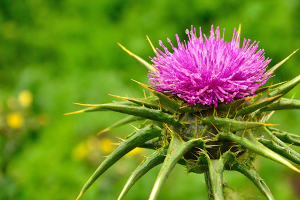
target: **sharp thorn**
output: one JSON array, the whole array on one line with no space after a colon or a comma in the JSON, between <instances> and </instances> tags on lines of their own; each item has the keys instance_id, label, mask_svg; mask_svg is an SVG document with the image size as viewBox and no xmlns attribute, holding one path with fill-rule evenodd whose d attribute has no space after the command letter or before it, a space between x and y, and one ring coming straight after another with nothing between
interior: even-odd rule
<instances>
[{"instance_id":1,"label":"sharp thorn","mask_svg":"<svg viewBox=\"0 0 300 200\"><path fill-rule=\"evenodd\" d=\"M146 35L148 42L149 42L151 47L156 55L158 56L157 52L154 46L147 35Z\"/></svg>"},{"instance_id":2,"label":"sharp thorn","mask_svg":"<svg viewBox=\"0 0 300 200\"><path fill-rule=\"evenodd\" d=\"M97 107L100 105L90 104L83 104L79 103L75 103L73 104L87 107Z\"/></svg>"},{"instance_id":3,"label":"sharp thorn","mask_svg":"<svg viewBox=\"0 0 300 200\"><path fill-rule=\"evenodd\" d=\"M122 97L117 95L107 94L110 96L118 98L125 100L129 100L128 99L127 97Z\"/></svg>"},{"instance_id":4,"label":"sharp thorn","mask_svg":"<svg viewBox=\"0 0 300 200\"><path fill-rule=\"evenodd\" d=\"M97 133L97 135L100 135L110 130L109 126L108 128L106 128Z\"/></svg>"},{"instance_id":5,"label":"sharp thorn","mask_svg":"<svg viewBox=\"0 0 300 200\"><path fill-rule=\"evenodd\" d=\"M68 113L63 114L65 115L71 115L75 114L84 113L86 111L82 110L77 111Z\"/></svg>"},{"instance_id":6,"label":"sharp thorn","mask_svg":"<svg viewBox=\"0 0 300 200\"><path fill-rule=\"evenodd\" d=\"M79 200L83 194L82 192L82 190L76 199L77 200Z\"/></svg>"}]
</instances>

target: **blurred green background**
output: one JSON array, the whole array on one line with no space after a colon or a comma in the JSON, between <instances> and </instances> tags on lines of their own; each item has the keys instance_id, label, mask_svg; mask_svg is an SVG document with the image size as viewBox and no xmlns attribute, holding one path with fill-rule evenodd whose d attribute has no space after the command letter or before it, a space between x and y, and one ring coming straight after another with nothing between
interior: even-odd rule
<instances>
[{"instance_id":1,"label":"blurred green background","mask_svg":"<svg viewBox=\"0 0 300 200\"><path fill-rule=\"evenodd\" d=\"M66 117L62 114L81 109L72 102L89 103L99 103L112 102L114 98L106 94L143 96L142 88L135 83L131 79L147 83L147 72L118 46L117 41L149 62L154 53L146 39L147 34L157 48L159 39L166 43L168 37L175 42L175 34L179 34L181 39L188 39L184 31L192 26L201 28L208 36L211 24L226 29L225 40L231 40L234 27L242 23L242 38L249 38L253 41L260 41L260 48L265 49L266 56L272 58L271 66L282 60L300 46L300 2L296 0L244 0L212 1L196 0L186 1L164 0L137 1L133 0L12 0L0 0L0 185L0 199L63 199L75 199L83 185L108 153L113 149L112 142L119 142L117 137L123 137L133 131L131 126L122 127L96 137L96 133L124 116L117 113L88 113ZM142 159L142 155L149 155L149 151L136 151L131 153L109 170L83 195L82 200L93 199L111 200L117 198L130 174ZM269 186L276 199L300 199L300 175L278 164L260 157L256 164L261 175ZM207 199L203 175L187 174L183 166L176 166L160 195L159 199ZM159 168L155 168L138 182L128 194L126 199L147 199L149 195ZM278 111L270 122L282 124L278 127L294 133L299 133L300 111ZM289 80L300 73L300 53L298 52L282 66L268 83ZM231 186L251 197L259 196L264 199L251 182L238 173L227 172L225 178ZM300 98L300 86L286 96Z\"/></svg>"}]
</instances>

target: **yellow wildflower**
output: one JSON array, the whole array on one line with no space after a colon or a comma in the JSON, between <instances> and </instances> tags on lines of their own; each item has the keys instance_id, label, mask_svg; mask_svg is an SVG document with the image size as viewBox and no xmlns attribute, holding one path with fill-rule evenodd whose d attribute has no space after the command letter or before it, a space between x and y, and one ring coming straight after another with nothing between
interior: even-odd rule
<instances>
[{"instance_id":1,"label":"yellow wildflower","mask_svg":"<svg viewBox=\"0 0 300 200\"><path fill-rule=\"evenodd\" d=\"M20 105L25 108L29 107L32 103L33 97L32 93L28 90L24 90L20 92L18 96L18 100Z\"/></svg>"},{"instance_id":2,"label":"yellow wildflower","mask_svg":"<svg viewBox=\"0 0 300 200\"><path fill-rule=\"evenodd\" d=\"M142 150L142 148L136 148L134 149L127 154L127 156L131 156L130 157L140 154Z\"/></svg>"},{"instance_id":3,"label":"yellow wildflower","mask_svg":"<svg viewBox=\"0 0 300 200\"><path fill-rule=\"evenodd\" d=\"M17 129L21 128L22 124L23 126L23 120L24 122L23 116L18 112L14 112L16 113L10 113L8 116L7 114L6 121L9 127L13 129Z\"/></svg>"},{"instance_id":4,"label":"yellow wildflower","mask_svg":"<svg viewBox=\"0 0 300 200\"><path fill-rule=\"evenodd\" d=\"M115 142L111 139L109 138L101 138L98 144L99 147L101 151L102 151L106 154L110 154L114 149L115 148L113 144L111 143Z\"/></svg>"},{"instance_id":5,"label":"yellow wildflower","mask_svg":"<svg viewBox=\"0 0 300 200\"><path fill-rule=\"evenodd\" d=\"M73 149L72 154L72 156L71 154L73 160L78 161L82 160L83 159L87 156L89 152L88 145L87 146L86 142L82 142L80 143Z\"/></svg>"}]
</instances>

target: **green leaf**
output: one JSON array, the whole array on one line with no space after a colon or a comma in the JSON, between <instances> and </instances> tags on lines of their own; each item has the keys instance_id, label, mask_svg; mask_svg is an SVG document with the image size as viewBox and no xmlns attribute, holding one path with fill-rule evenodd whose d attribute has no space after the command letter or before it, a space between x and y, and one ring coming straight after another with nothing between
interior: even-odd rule
<instances>
[{"instance_id":1,"label":"green leaf","mask_svg":"<svg viewBox=\"0 0 300 200\"><path fill-rule=\"evenodd\" d=\"M228 118L210 117L205 117L207 118L203 118L201 121L202 124L207 125L211 124L212 125L220 131L230 131L232 132L239 131L252 128L266 126L273 126L273 124L269 124L257 122L253 122L239 121L232 119Z\"/></svg>"},{"instance_id":2,"label":"green leaf","mask_svg":"<svg viewBox=\"0 0 300 200\"><path fill-rule=\"evenodd\" d=\"M265 146L282 156L291 161L297 164L300 164L300 154L298 153L283 142L270 132L266 127L261 127L263 128L259 128L253 132L260 132L258 133L265 137L261 137L256 139Z\"/></svg>"},{"instance_id":3,"label":"green leaf","mask_svg":"<svg viewBox=\"0 0 300 200\"><path fill-rule=\"evenodd\" d=\"M234 114L229 117L231 118L237 116L249 114L255 111L264 107L269 104L270 104L275 101L281 97L281 94L273 97L260 99L261 100L255 101L256 100L249 102L251 103L244 104L247 106L239 110Z\"/></svg>"},{"instance_id":4,"label":"green leaf","mask_svg":"<svg viewBox=\"0 0 300 200\"><path fill-rule=\"evenodd\" d=\"M260 95L267 90L269 91L270 89L276 86L282 85L283 84L287 82L285 80L284 82L276 83L278 84L273 84L269 86L262 87L258 88L255 92L255 94Z\"/></svg>"},{"instance_id":5,"label":"green leaf","mask_svg":"<svg viewBox=\"0 0 300 200\"><path fill-rule=\"evenodd\" d=\"M85 106L83 107L88 107L88 108L73 112L63 114L66 115L70 115L83 113L87 112L100 111L109 111L103 107L107 106L111 106L128 105L130 106L137 105L133 103L128 101L123 101L121 102L117 102L105 104L89 104L73 103L76 105Z\"/></svg>"},{"instance_id":6,"label":"green leaf","mask_svg":"<svg viewBox=\"0 0 300 200\"><path fill-rule=\"evenodd\" d=\"M222 140L225 139L231 140L254 152L259 155L263 156L270 159L282 164L299 173L300 173L300 170L298 169L289 162L288 161L284 159L276 153L267 148L261 144L250 134L249 134L247 130L245 133L245 137L241 137L234 134L230 132L219 132L217 140L218 139Z\"/></svg>"},{"instance_id":7,"label":"green leaf","mask_svg":"<svg viewBox=\"0 0 300 200\"><path fill-rule=\"evenodd\" d=\"M300 75L298 75L298 76L282 85L278 86L278 88L275 88L269 91L267 96L272 97L279 95L283 95L282 96L294 88L300 81Z\"/></svg>"},{"instance_id":8,"label":"green leaf","mask_svg":"<svg viewBox=\"0 0 300 200\"><path fill-rule=\"evenodd\" d=\"M300 136L295 134L290 133L277 129L273 127L268 127L268 128L274 135L281 140L286 143L292 144L298 146L300 146Z\"/></svg>"},{"instance_id":9,"label":"green leaf","mask_svg":"<svg viewBox=\"0 0 300 200\"><path fill-rule=\"evenodd\" d=\"M260 110L263 111L269 111L278 110L295 109L300 109L300 100L289 99L285 98L281 98L281 99L267 106Z\"/></svg>"},{"instance_id":10,"label":"green leaf","mask_svg":"<svg viewBox=\"0 0 300 200\"><path fill-rule=\"evenodd\" d=\"M118 198L118 200L120 200L124 198L124 197L134 184L145 174L151 169L160 164L164 161L166 153L167 153L167 149L162 148L157 150L154 153L144 159L142 163L136 168L129 178L121 193Z\"/></svg>"},{"instance_id":11,"label":"green leaf","mask_svg":"<svg viewBox=\"0 0 300 200\"><path fill-rule=\"evenodd\" d=\"M177 135L177 134L173 133L172 136L171 142L169 146L167 154L162 167L156 180L150 196L149 200L156 200L158 196L160 191L169 175L175 166L184 154L194 146L200 147L200 148L204 146L204 142L200 139L196 139L190 140L187 142L182 141Z\"/></svg>"},{"instance_id":12,"label":"green leaf","mask_svg":"<svg viewBox=\"0 0 300 200\"><path fill-rule=\"evenodd\" d=\"M122 113L132 115L139 117L145 118L167 123L171 125L178 126L182 126L183 124L174 117L159 110L151 109L141 106L124 105L116 103L113 103L109 104L79 104L77 105L89 106L90 108L77 111L72 113L68 113L67 115L87 112L102 111L108 111L108 110Z\"/></svg>"},{"instance_id":13,"label":"green leaf","mask_svg":"<svg viewBox=\"0 0 300 200\"><path fill-rule=\"evenodd\" d=\"M126 140L125 140L107 157L101 164L89 179L83 187L77 199L78 200L82 195L98 178L100 176L117 161L129 152L135 148L149 140L153 139L161 134L161 129L155 126L151 125L139 130L132 136Z\"/></svg>"},{"instance_id":14,"label":"green leaf","mask_svg":"<svg viewBox=\"0 0 300 200\"><path fill-rule=\"evenodd\" d=\"M246 176L249 180L251 180L264 196L269 200L274 200L274 198L268 187L264 181L257 172L253 166L249 166L242 163L236 163L231 166L230 165L230 170L234 170L239 172Z\"/></svg>"},{"instance_id":15,"label":"green leaf","mask_svg":"<svg viewBox=\"0 0 300 200\"><path fill-rule=\"evenodd\" d=\"M160 106L157 102L158 99L156 98L155 100L151 99L151 100L136 98L126 97L122 97L114 95L111 95L111 96L123 99L134 103L138 105L148 107L146 108L161 110L166 113L173 114L173 112L171 112L164 108Z\"/></svg>"},{"instance_id":16,"label":"green leaf","mask_svg":"<svg viewBox=\"0 0 300 200\"><path fill-rule=\"evenodd\" d=\"M297 164L300 164L300 156L297 152L286 145L283 146L279 144L273 140L268 140L260 138L257 140L265 146L282 156L291 161Z\"/></svg>"}]
</instances>

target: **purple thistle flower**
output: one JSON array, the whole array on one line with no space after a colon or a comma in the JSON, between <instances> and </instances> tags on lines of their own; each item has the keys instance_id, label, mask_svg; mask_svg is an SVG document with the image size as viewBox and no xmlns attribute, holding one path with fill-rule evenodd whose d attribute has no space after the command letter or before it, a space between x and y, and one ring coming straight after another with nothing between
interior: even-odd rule
<instances>
[{"instance_id":1,"label":"purple thistle flower","mask_svg":"<svg viewBox=\"0 0 300 200\"><path fill-rule=\"evenodd\" d=\"M200 38L196 37L196 29L191 28L191 31L187 30L189 41L181 43L177 34L176 37L179 48L175 48L169 38L168 40L174 52L170 53L167 48L163 45L162 41L159 41L160 46L165 50L163 52L157 48L157 57L151 58L154 67L157 71L153 72L149 72L149 79L155 90L165 93L176 95L180 98L184 99L187 103L191 104L214 105L216 108L220 102L229 103L238 98L254 95L256 90L270 78L270 73L265 73L267 66L271 60L269 58L265 59L263 48L257 51L259 42L255 42L250 45L250 40L244 39L242 48L239 48L239 34L235 29L231 42L224 41L224 29L222 39L220 36L220 31L218 26L215 32L212 25L209 39L202 33L200 27Z\"/></svg>"}]
</instances>

